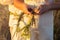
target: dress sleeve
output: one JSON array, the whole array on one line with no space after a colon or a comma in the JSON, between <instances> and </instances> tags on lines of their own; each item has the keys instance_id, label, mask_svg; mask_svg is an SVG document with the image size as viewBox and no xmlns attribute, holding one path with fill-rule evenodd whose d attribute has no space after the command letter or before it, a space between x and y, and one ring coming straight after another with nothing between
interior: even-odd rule
<instances>
[{"instance_id":1,"label":"dress sleeve","mask_svg":"<svg viewBox=\"0 0 60 40\"><path fill-rule=\"evenodd\" d=\"M0 4L4 5L8 5L14 2L12 1L14 0L0 0Z\"/></svg>"}]
</instances>

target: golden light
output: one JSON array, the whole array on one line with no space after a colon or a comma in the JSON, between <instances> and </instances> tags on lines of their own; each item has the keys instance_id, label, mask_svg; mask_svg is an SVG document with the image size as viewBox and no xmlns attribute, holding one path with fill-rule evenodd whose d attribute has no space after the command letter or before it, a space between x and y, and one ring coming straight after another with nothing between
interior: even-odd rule
<instances>
[{"instance_id":1,"label":"golden light","mask_svg":"<svg viewBox=\"0 0 60 40\"><path fill-rule=\"evenodd\" d=\"M0 0L0 4L5 5L10 4L14 1L10 0Z\"/></svg>"},{"instance_id":2,"label":"golden light","mask_svg":"<svg viewBox=\"0 0 60 40\"><path fill-rule=\"evenodd\" d=\"M22 11L14 7L14 5L10 5L9 2L10 4L11 0L0 0L0 3L4 5L8 4L9 4L9 7L8 5L10 13L9 22L10 29L11 37L12 39L12 36L14 40L20 39L16 37L19 37L17 36L22 37L23 40L30 40L30 33L31 35L29 28L30 28L29 24L30 25L32 18L32 16L30 15L25 14L24 13L23 18L19 23L20 24L19 27L17 26L18 20L20 16L22 13ZM34 5L38 6L38 4L42 4L40 5L44 4L45 0L37 0L39 1L35 0L32 2L32 0L31 1L27 0L26 1L24 0L26 4ZM32 28L34 29L35 28L39 28L36 26L34 24ZM34 10L38 13L40 11L36 10ZM38 18L38 16L35 16L35 18ZM15 37L14 35L15 31L16 31ZM19 36L19 34L20 34L20 35ZM13 36L14 36L14 37L13 37Z\"/></svg>"},{"instance_id":3,"label":"golden light","mask_svg":"<svg viewBox=\"0 0 60 40\"><path fill-rule=\"evenodd\" d=\"M21 15L22 12L21 12L22 11L14 7L13 5L9 5L9 11L12 11L10 12L10 17L9 17L9 26L10 26L10 28L13 28L10 31L11 32L11 35L13 37L12 39L16 40L16 39L19 39L19 38L16 37L20 35L20 37L22 37L23 38L23 40L30 40L30 31L29 31L29 28L26 27L30 24L32 17L31 15L25 14L23 15L23 19L19 22L20 25L19 25L19 27L17 25L19 17ZM13 37L14 34L16 30L16 34L15 35L18 35ZM19 13L21 13L19 14ZM20 39L22 39L20 38ZM15 38L15 39L14 38Z\"/></svg>"}]
</instances>

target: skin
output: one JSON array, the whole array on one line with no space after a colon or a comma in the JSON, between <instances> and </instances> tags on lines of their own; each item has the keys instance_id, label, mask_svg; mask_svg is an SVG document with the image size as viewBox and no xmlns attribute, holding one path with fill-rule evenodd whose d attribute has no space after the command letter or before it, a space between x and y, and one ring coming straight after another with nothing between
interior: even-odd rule
<instances>
[{"instance_id":1,"label":"skin","mask_svg":"<svg viewBox=\"0 0 60 40\"><path fill-rule=\"evenodd\" d=\"M21 10L23 10L23 12L27 14L32 14L28 11L28 7L24 2L24 0L14 0L14 6Z\"/></svg>"},{"instance_id":2,"label":"skin","mask_svg":"<svg viewBox=\"0 0 60 40\"><path fill-rule=\"evenodd\" d=\"M33 11L37 10L36 12L37 15L38 14L39 15L51 10L59 10L60 8L60 2L49 3L47 1L45 5L40 5L39 9L40 10L36 9ZM24 2L24 0L14 0L14 3L15 7L19 8L17 9L23 10L23 12L27 14L31 14L32 13L28 11L28 7ZM40 12L37 13L37 11L38 11ZM43 11L42 12L42 10L43 10Z\"/></svg>"},{"instance_id":3,"label":"skin","mask_svg":"<svg viewBox=\"0 0 60 40\"><path fill-rule=\"evenodd\" d=\"M60 10L60 2L56 2L51 4L50 3L47 5L42 5L41 9L39 10L40 12L40 14L42 14L48 11L55 10ZM44 8L44 6L45 6L45 7ZM42 12L42 10L43 10L43 11ZM39 13L38 12L38 14L39 14Z\"/></svg>"}]
</instances>

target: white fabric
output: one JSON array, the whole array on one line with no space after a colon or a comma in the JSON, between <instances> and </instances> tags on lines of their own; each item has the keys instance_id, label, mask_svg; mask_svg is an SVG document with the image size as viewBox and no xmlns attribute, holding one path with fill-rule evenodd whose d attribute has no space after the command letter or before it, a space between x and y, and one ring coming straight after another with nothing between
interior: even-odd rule
<instances>
[{"instance_id":1,"label":"white fabric","mask_svg":"<svg viewBox=\"0 0 60 40\"><path fill-rule=\"evenodd\" d=\"M46 14L40 15L39 22L39 26L40 38L39 36L40 40L53 40L53 30L54 20L52 19L54 19L53 15L53 11L49 11L49 12L44 13Z\"/></svg>"},{"instance_id":2,"label":"white fabric","mask_svg":"<svg viewBox=\"0 0 60 40\"><path fill-rule=\"evenodd\" d=\"M38 40L35 38L39 36L39 40L53 40L53 11L47 12L44 14L39 16L36 16L37 18L36 19L37 19L37 21L36 22L38 26L34 28L33 26L32 31L31 30L32 34L31 34L32 36L31 36L31 40ZM45 2L43 2L44 0L32 0L30 1L30 0L24 0L26 4L28 4L28 5L34 5L34 6L38 6L40 4L43 5ZM15 12L18 13L19 16L19 13L21 13L21 11L19 9L17 9L13 5L9 5L9 10L10 12L15 13ZM9 4L11 1L10 2L7 2L8 0L5 0L5 2L4 2L4 0L0 0L0 3L3 4L5 3L5 4ZM14 28L11 28L12 26L10 25L11 30L10 30L13 36L13 34L16 28L16 26L14 26ZM36 34L35 33L34 31L38 31L40 33L35 37ZM16 34L15 37L13 38L13 40L18 40L18 38L16 37ZM52 2L53 0L47 0L48 2ZM11 14L9 19L10 20L11 17L12 15ZM10 22L12 22L13 23L13 21L9 21L10 24L11 24ZM38 1L38 2L35 2L35 1ZM29 1L29 2L26 2ZM38 20L38 19L40 19ZM40 22L38 23L38 22ZM14 29L12 30L12 29ZM42 2L43 2L43 3ZM14 10L13 10L14 9ZM11 19L12 20L12 19ZM39 25L38 24L39 24ZM39 30L39 31L38 30ZM18 35L19 35L19 34Z\"/></svg>"},{"instance_id":3,"label":"white fabric","mask_svg":"<svg viewBox=\"0 0 60 40\"><path fill-rule=\"evenodd\" d=\"M24 0L25 3L29 5L32 5L37 6L45 4L45 0Z\"/></svg>"},{"instance_id":4,"label":"white fabric","mask_svg":"<svg viewBox=\"0 0 60 40\"><path fill-rule=\"evenodd\" d=\"M4 5L8 5L12 3L14 1L12 0L0 0L0 4Z\"/></svg>"}]
</instances>

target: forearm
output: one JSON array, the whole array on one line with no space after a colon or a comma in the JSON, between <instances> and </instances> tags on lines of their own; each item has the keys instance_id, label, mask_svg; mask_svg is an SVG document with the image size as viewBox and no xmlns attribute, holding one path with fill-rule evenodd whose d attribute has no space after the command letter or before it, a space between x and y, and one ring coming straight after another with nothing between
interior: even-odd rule
<instances>
[{"instance_id":1,"label":"forearm","mask_svg":"<svg viewBox=\"0 0 60 40\"><path fill-rule=\"evenodd\" d=\"M41 7L39 15L40 14L42 14L48 11L55 10L60 10L60 3L58 2L55 3L47 5L41 5L44 7Z\"/></svg>"},{"instance_id":2,"label":"forearm","mask_svg":"<svg viewBox=\"0 0 60 40\"><path fill-rule=\"evenodd\" d=\"M60 2L57 2L52 4L48 6L50 6L50 8L49 10L60 10Z\"/></svg>"},{"instance_id":3,"label":"forearm","mask_svg":"<svg viewBox=\"0 0 60 40\"><path fill-rule=\"evenodd\" d=\"M26 7L24 3L24 2L18 0L14 0L14 6L21 10L25 7L24 6Z\"/></svg>"},{"instance_id":4,"label":"forearm","mask_svg":"<svg viewBox=\"0 0 60 40\"><path fill-rule=\"evenodd\" d=\"M14 0L14 6L19 9L23 11L24 13L28 13L27 6L24 2L24 0Z\"/></svg>"}]
</instances>

